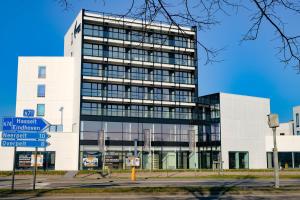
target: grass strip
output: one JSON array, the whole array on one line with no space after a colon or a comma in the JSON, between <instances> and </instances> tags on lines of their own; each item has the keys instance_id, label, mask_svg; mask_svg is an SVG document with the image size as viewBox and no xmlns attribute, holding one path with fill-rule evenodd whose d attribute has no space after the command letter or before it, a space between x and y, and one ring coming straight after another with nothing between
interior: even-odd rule
<instances>
[{"instance_id":1,"label":"grass strip","mask_svg":"<svg viewBox=\"0 0 300 200\"><path fill-rule=\"evenodd\" d=\"M153 173L158 172L171 172L169 173L176 172L212 172L216 173L218 172L217 170L207 169L196 169L198 170L190 169L174 169L170 170L160 169L158 170L152 170ZM225 169L227 170L223 170L223 172L250 172L248 173L255 172L273 172L273 169ZM96 173L94 174L101 172L101 170L80 170L79 172L78 170L78 175L83 174L87 174ZM129 169L125 170L111 170L112 173L129 173L132 171ZM300 172L300 169L284 169L282 172L286 171L291 172ZM138 169L135 171L140 172L150 172L150 170L144 170Z\"/></svg>"},{"instance_id":2,"label":"grass strip","mask_svg":"<svg viewBox=\"0 0 300 200\"><path fill-rule=\"evenodd\" d=\"M158 170L153 170L152 173L160 173L189 172L193 172L199 173L204 172L218 173L218 171L216 171L209 169L197 169L196 171L193 169L180 169L168 170L160 169ZM252 173L250 172L273 172L273 169L229 169L227 170L223 170L222 174L223 173L230 172ZM43 175L63 175L67 172L66 171L62 171L50 170L48 171L38 170L37 173ZM100 170L79 170L77 174L77 175L94 174L98 174L102 171ZM33 171L31 170L18 170L17 172L16 170L16 175L32 175ZM129 170L112 170L111 172L114 174L130 173L132 172L128 169ZM0 171L0 176L10 176L12 173L12 171ZM281 172L300 172L300 169L285 169ZM149 170L145 170L137 169L137 173L146 173L150 172Z\"/></svg>"},{"instance_id":3,"label":"grass strip","mask_svg":"<svg viewBox=\"0 0 300 200\"><path fill-rule=\"evenodd\" d=\"M194 175L196 176L177 176L159 177L146 177L149 179L219 179L232 179L236 180L249 179L273 179L274 177L275 176L259 175L205 175L201 176ZM280 175L280 178L283 179L300 179L300 175ZM118 178L117 176L116 178ZM124 178L126 178L125 176Z\"/></svg>"},{"instance_id":4,"label":"grass strip","mask_svg":"<svg viewBox=\"0 0 300 200\"><path fill-rule=\"evenodd\" d=\"M158 173L156 174L154 173L149 176L145 175L141 175L138 173L144 173L142 172L137 172L137 177L139 178L160 179L269 179L273 178L273 175L264 175L254 174L256 175L247 174L243 175L227 174L224 171L221 175L217 174L201 174L201 172L197 172L196 174L191 174L191 176L183 176L180 174L175 174L175 175L171 173L167 176L160 176L162 175ZM62 176L67 172L65 171L37 171L37 175L58 175ZM282 174L279 178L286 179L300 179L300 174ZM78 173L77 175L100 174L100 171L91 171L85 170L84 173ZM16 171L16 175L33 175L33 171ZM0 171L0 176L11 176L13 172L7 171ZM127 179L127 177L118 177L118 173L112 172L113 178L122 179Z\"/></svg>"},{"instance_id":5,"label":"grass strip","mask_svg":"<svg viewBox=\"0 0 300 200\"><path fill-rule=\"evenodd\" d=\"M138 172L137 174L137 178L140 179L191 179L195 180L202 179L215 179L219 180L226 179L240 180L247 179L272 179L275 177L272 175L237 175L225 174L217 175L219 174L211 175L203 175L199 174L188 176L174 175L170 174L169 176L160 176L159 174L157 175L148 176L142 175L140 177ZM283 179L300 179L300 175L280 175L280 178ZM113 175L112 178L113 179L129 179L130 175L129 173L128 176L124 176L118 177L117 175ZM84 176L82 177L78 176L76 177L79 178L87 178Z\"/></svg>"}]
</instances>

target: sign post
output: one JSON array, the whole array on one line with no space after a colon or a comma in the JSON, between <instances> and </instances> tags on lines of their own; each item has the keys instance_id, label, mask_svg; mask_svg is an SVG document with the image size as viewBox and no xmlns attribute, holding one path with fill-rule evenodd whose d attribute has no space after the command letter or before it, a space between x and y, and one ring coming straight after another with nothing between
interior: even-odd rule
<instances>
[{"instance_id":1,"label":"sign post","mask_svg":"<svg viewBox=\"0 0 300 200\"><path fill-rule=\"evenodd\" d=\"M34 173L33 182L33 190L35 190L36 179L37 163L37 153L38 147L45 147L49 145L46 140L50 137L47 133L43 132L50 124L42 118L33 118L34 114L34 110L24 110L23 115L26 117L17 117L3 118L2 122L3 126L3 129L1 145L3 147L14 147L13 166L12 183L11 190L14 190L15 177L16 159L16 147L35 147Z\"/></svg>"},{"instance_id":2,"label":"sign post","mask_svg":"<svg viewBox=\"0 0 300 200\"><path fill-rule=\"evenodd\" d=\"M14 186L15 178L15 174L16 160L16 146L14 146L14 150L13 161L13 171L12 178L11 191L14 191Z\"/></svg>"},{"instance_id":3,"label":"sign post","mask_svg":"<svg viewBox=\"0 0 300 200\"><path fill-rule=\"evenodd\" d=\"M36 181L36 177L37 165L37 153L38 149L39 148L35 147L35 155L34 166L34 170L33 185L33 190L35 190Z\"/></svg>"},{"instance_id":4,"label":"sign post","mask_svg":"<svg viewBox=\"0 0 300 200\"><path fill-rule=\"evenodd\" d=\"M135 159L138 158L138 148L137 150L138 141L136 138L134 141L134 157ZM135 167L137 166L133 165L132 167L131 180L134 181L136 180L136 172Z\"/></svg>"}]
</instances>

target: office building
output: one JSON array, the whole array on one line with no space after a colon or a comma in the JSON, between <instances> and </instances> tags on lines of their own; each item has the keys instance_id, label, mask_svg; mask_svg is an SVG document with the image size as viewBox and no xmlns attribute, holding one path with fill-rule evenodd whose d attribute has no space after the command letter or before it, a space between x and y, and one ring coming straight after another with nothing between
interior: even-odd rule
<instances>
[{"instance_id":1,"label":"office building","mask_svg":"<svg viewBox=\"0 0 300 200\"><path fill-rule=\"evenodd\" d=\"M40 168L62 170L101 169L105 167L113 169L127 169L126 159L136 153L140 160L140 169L174 169L217 168L222 164L223 168L267 168L269 157L271 131L268 127L267 116L270 112L270 99L221 93L198 97L197 32L196 27L174 26L159 22L150 23L139 20L82 10L71 25L64 38L64 57L19 57L16 112L16 116L23 116L23 109L35 109L35 116L45 118L51 125L48 130L51 136L48 147L39 149L39 155L43 157ZM33 149L17 147L16 169L30 169ZM0 170L11 170L13 163L13 148L0 147L0 160L8 161L0 165ZM296 112L293 127L297 134L297 121L300 116ZM291 151L296 152L298 147L291 145ZM292 134L293 141L298 141L296 134ZM295 107L295 111L299 112L299 107ZM293 153L294 159L299 156ZM294 163L291 167L299 166Z\"/></svg>"}]
</instances>

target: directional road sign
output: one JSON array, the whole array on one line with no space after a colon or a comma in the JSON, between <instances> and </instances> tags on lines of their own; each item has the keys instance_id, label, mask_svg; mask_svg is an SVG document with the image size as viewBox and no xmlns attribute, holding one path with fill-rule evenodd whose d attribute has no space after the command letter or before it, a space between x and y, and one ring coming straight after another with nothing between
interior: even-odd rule
<instances>
[{"instance_id":1,"label":"directional road sign","mask_svg":"<svg viewBox=\"0 0 300 200\"><path fill-rule=\"evenodd\" d=\"M1 142L1 146L4 147L37 147L41 148L46 147L50 145L51 144L45 141L31 140L2 140Z\"/></svg>"},{"instance_id":2,"label":"directional road sign","mask_svg":"<svg viewBox=\"0 0 300 200\"><path fill-rule=\"evenodd\" d=\"M12 118L3 118L2 122L3 126L3 131L23 131L38 132L42 131L48 127L49 123L43 119L41 118L14 117Z\"/></svg>"},{"instance_id":3,"label":"directional road sign","mask_svg":"<svg viewBox=\"0 0 300 200\"><path fill-rule=\"evenodd\" d=\"M2 138L5 139L36 139L45 140L49 138L51 136L44 132L3 132L2 134Z\"/></svg>"}]
</instances>

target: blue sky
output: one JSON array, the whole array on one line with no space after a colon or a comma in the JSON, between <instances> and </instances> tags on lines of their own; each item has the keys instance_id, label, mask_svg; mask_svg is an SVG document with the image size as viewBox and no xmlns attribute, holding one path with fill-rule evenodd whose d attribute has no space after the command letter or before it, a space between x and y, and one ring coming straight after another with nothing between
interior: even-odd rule
<instances>
[{"instance_id":1,"label":"blue sky","mask_svg":"<svg viewBox=\"0 0 300 200\"><path fill-rule=\"evenodd\" d=\"M300 85L300 76L290 67L286 68L276 59L276 54L273 30L268 26L261 32L258 40L251 42L245 42L240 45L240 39L250 25L247 20L251 13L244 11L237 16L223 16L222 24L217 26L211 31L199 34L198 38L209 45L217 48L226 47L226 50L221 52L220 59L224 59L224 61L210 65L203 65L202 54L200 54L199 69L199 79L200 95L218 92L224 92L271 98L271 111L279 113L281 121L287 121L292 118L291 113L292 106L300 105L300 93L298 88ZM0 72L1 76L0 83L0 116L6 116L13 115L15 111L17 72L17 56L63 56L63 38L66 31L73 20L81 8L119 14L124 13L129 6L129 2L124 0L116 0L106 1L105 6L101 0L71 0L72 4L71 9L67 10L63 10L55 0L11 0L1 2L2 9L0 13L1 19L0 43L1 47L0 51L1 63ZM289 15L289 22L296 24L296 18ZM297 25L290 30L299 32L299 25Z\"/></svg>"}]
</instances>

